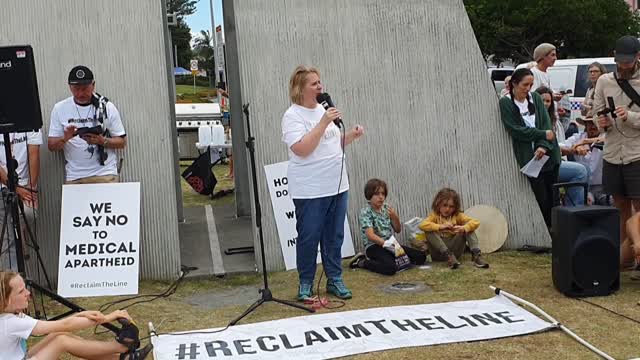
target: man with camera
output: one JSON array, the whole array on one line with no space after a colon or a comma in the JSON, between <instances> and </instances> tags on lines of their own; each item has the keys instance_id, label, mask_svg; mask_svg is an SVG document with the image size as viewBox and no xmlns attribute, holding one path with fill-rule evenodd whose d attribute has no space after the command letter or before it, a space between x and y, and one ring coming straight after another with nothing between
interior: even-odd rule
<instances>
[{"instance_id":1,"label":"man with camera","mask_svg":"<svg viewBox=\"0 0 640 360\"><path fill-rule=\"evenodd\" d=\"M605 134L606 142L603 153L603 185L605 193L613 195L615 206L620 210L621 248L621 261L623 265L630 265L640 270L640 243L634 245L628 237L625 225L633 213L633 208L640 211L640 93L640 41L632 36L623 36L615 42L615 61L617 65L617 71L600 76L596 85L593 107L593 111L598 117L598 128Z\"/></svg>"},{"instance_id":2,"label":"man with camera","mask_svg":"<svg viewBox=\"0 0 640 360\"><path fill-rule=\"evenodd\" d=\"M75 66L68 75L68 83L72 96L57 103L52 109L48 141L48 148L52 151L64 151L65 163L65 184L118 182L118 163L116 149L123 149L126 145L126 134L118 110L109 100L95 92L95 85L94 76L91 70L85 66Z\"/></svg>"}]
</instances>

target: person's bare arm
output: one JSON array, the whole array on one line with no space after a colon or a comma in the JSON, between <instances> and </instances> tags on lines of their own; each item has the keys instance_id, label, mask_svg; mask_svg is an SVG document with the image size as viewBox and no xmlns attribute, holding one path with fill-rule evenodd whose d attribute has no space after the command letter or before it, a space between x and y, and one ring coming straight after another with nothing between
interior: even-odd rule
<instances>
[{"instance_id":1,"label":"person's bare arm","mask_svg":"<svg viewBox=\"0 0 640 360\"><path fill-rule=\"evenodd\" d=\"M311 154L317 147L327 127L334 120L339 118L342 114L335 108L331 108L327 110L318 124L301 138L298 142L294 144L290 147L294 154L301 157L305 157Z\"/></svg>"},{"instance_id":2,"label":"person's bare arm","mask_svg":"<svg viewBox=\"0 0 640 360\"><path fill-rule=\"evenodd\" d=\"M38 182L39 176L40 154L40 145L27 145L28 153L29 177L29 181L27 186L33 189L37 189Z\"/></svg>"},{"instance_id":3,"label":"person's bare arm","mask_svg":"<svg viewBox=\"0 0 640 360\"><path fill-rule=\"evenodd\" d=\"M65 143L71 139L75 135L76 127L72 125L65 127L63 137L48 137L48 149L51 151L59 151L63 150Z\"/></svg>"},{"instance_id":4,"label":"person's bare arm","mask_svg":"<svg viewBox=\"0 0 640 360\"><path fill-rule=\"evenodd\" d=\"M63 319L52 321L39 320L33 330L31 334L37 336L44 335L56 332L70 332L90 328L100 324L110 322L115 320L118 318L126 318L130 319L130 317L126 311L117 310L107 315L103 315L102 313L95 311L84 311Z\"/></svg>"},{"instance_id":5,"label":"person's bare arm","mask_svg":"<svg viewBox=\"0 0 640 360\"><path fill-rule=\"evenodd\" d=\"M365 230L365 234L370 241L380 246L384 246L385 240L379 236L375 234L375 232L373 228L370 227Z\"/></svg>"}]
</instances>

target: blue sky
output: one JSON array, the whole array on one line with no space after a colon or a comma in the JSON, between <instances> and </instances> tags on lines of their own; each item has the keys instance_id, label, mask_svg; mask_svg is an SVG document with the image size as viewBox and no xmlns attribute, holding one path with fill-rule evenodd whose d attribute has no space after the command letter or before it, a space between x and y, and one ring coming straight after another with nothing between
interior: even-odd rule
<instances>
[{"instance_id":1,"label":"blue sky","mask_svg":"<svg viewBox=\"0 0 640 360\"><path fill-rule=\"evenodd\" d=\"M223 21L222 4L222 0L199 0L196 6L196 12L185 19L191 30L192 36L200 33L200 30L209 30L213 32L211 28L210 1L213 1L214 9L214 18L216 26L218 25L222 25Z\"/></svg>"}]
</instances>

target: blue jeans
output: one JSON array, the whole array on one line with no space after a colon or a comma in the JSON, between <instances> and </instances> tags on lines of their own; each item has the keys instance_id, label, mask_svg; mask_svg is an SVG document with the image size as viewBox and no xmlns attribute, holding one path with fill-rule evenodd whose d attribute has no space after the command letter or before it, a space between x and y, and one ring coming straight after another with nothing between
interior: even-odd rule
<instances>
[{"instance_id":1,"label":"blue jeans","mask_svg":"<svg viewBox=\"0 0 640 360\"><path fill-rule=\"evenodd\" d=\"M330 279L338 279L342 278L341 257L341 249L344 237L344 225L348 202L348 192L346 191L340 194L328 197L309 199L293 199L296 215L296 227L298 235L296 242L296 259L300 283L312 284L315 276L318 243L320 244L322 261L326 275Z\"/></svg>"},{"instance_id":2,"label":"blue jeans","mask_svg":"<svg viewBox=\"0 0 640 360\"><path fill-rule=\"evenodd\" d=\"M579 163L570 161L562 161L559 170L558 182L577 182L588 183L590 178L590 169ZM570 206L584 205L584 189L581 187L572 187L567 189L567 201L565 201L565 205Z\"/></svg>"}]
</instances>

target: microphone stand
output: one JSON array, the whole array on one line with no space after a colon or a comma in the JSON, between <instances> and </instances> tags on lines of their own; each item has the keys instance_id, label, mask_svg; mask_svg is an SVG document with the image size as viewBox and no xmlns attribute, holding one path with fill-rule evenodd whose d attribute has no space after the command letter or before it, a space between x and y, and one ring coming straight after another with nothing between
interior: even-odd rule
<instances>
[{"instance_id":1,"label":"microphone stand","mask_svg":"<svg viewBox=\"0 0 640 360\"><path fill-rule=\"evenodd\" d=\"M255 139L252 135L250 127L249 112L249 103L243 105L243 112L246 116L247 130L247 140L245 143L249 151L251 165L254 200L256 212L256 225L259 235L260 249L262 264L263 283L264 287L258 291L262 297L255 302L243 313L229 323L229 326L233 326L243 318L252 312L261 305L267 302L274 302L310 312L314 314L315 310L293 302L279 299L273 297L268 285L268 279L267 275L262 224L262 219L261 208L259 198L256 170L255 157Z\"/></svg>"}]
</instances>

